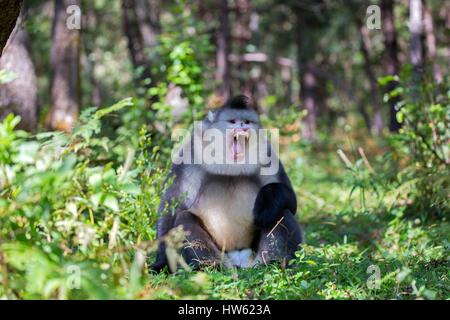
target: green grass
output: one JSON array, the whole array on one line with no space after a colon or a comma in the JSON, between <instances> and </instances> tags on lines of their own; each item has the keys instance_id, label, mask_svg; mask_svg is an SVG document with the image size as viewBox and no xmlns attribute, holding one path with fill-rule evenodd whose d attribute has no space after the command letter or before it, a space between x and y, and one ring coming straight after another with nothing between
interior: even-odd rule
<instances>
[{"instance_id":1,"label":"green grass","mask_svg":"<svg viewBox=\"0 0 450 320\"><path fill-rule=\"evenodd\" d=\"M403 216L403 209L398 207L388 211L373 197L366 200L373 205L359 206L358 192L349 197L352 186L346 184L346 172L335 153L321 154L322 161L313 155L305 158L296 157L294 162L286 164L299 197L299 210L297 217L303 226L306 240L302 250L298 251L296 260L292 262L292 268L284 270L276 266L271 266L248 269L193 273L182 271L175 275L151 275L148 284L148 292L158 298L257 299L414 299L418 298L435 299L450 299L449 262L448 257L450 226L447 219L422 221L418 218L409 219ZM373 274L372 264L380 270L380 286L368 286L367 282Z\"/></svg>"},{"instance_id":2,"label":"green grass","mask_svg":"<svg viewBox=\"0 0 450 320\"><path fill-rule=\"evenodd\" d=\"M136 145L127 144L128 134L111 137L100 135L100 118L130 103L126 100L100 112L88 110L73 135L42 134L35 138L13 129L18 120L9 116L0 127L0 187L0 298L15 299L333 299L450 299L449 267L450 227L447 215L418 211L416 192L412 183L399 183L397 178L392 178L390 165L394 162L382 152L368 152L372 170L361 160L352 143L335 141L320 149L308 147L296 142L286 143L282 149L281 156L298 196L298 219L304 229L305 243L287 270L274 265L250 269L206 270L199 272L179 271L175 274L148 274L147 267L154 257L156 214L167 171L167 154L170 148L152 138L144 128L135 135ZM346 167L335 151L343 148L351 163Z\"/></svg>"}]
</instances>

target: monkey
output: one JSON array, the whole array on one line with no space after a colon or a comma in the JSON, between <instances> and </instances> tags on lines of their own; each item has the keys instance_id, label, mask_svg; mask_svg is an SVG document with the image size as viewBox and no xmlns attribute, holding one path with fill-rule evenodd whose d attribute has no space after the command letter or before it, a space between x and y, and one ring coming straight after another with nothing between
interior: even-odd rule
<instances>
[{"instance_id":1,"label":"monkey","mask_svg":"<svg viewBox=\"0 0 450 320\"><path fill-rule=\"evenodd\" d=\"M258 132L262 129L258 114L251 108L247 97L240 95L227 100L220 108L209 112L198 128L194 128L179 149L175 149L174 155L181 157L186 161L173 161L166 181L171 181L161 199L158 211L157 234L159 245L155 262L149 269L160 272L168 263L164 238L171 229L181 226L185 234L185 240L180 253L186 262L194 269L201 269L208 266L229 268L236 267L252 267L263 264L280 263L284 265L293 258L303 239L302 229L295 218L297 207L297 199L291 183L271 143L266 139L257 139ZM269 161L250 161L249 155L257 153L262 147L266 147L266 155L270 155ZM202 159L202 153L212 144L212 154L222 161ZM165 210L178 201L172 213L163 214ZM207 135L208 130L216 134Z\"/></svg>"}]
</instances>

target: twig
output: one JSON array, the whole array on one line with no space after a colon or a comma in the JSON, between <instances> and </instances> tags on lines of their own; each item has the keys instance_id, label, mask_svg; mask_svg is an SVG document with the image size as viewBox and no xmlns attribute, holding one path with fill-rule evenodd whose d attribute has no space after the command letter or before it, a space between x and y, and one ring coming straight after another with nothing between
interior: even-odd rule
<instances>
[{"instance_id":1,"label":"twig","mask_svg":"<svg viewBox=\"0 0 450 320\"><path fill-rule=\"evenodd\" d=\"M374 173L374 170L370 164L368 160L362 147L358 147L358 151L362 158L364 162L364 163L369 171L370 173Z\"/></svg>"},{"instance_id":2,"label":"twig","mask_svg":"<svg viewBox=\"0 0 450 320\"><path fill-rule=\"evenodd\" d=\"M345 154L341 149L338 149L337 152L340 158L341 158L348 168L352 168L353 166L352 164Z\"/></svg>"},{"instance_id":3,"label":"twig","mask_svg":"<svg viewBox=\"0 0 450 320\"><path fill-rule=\"evenodd\" d=\"M268 237L272 234L275 229L281 222L284 218L284 215L276 224L267 235L266 237Z\"/></svg>"}]
</instances>

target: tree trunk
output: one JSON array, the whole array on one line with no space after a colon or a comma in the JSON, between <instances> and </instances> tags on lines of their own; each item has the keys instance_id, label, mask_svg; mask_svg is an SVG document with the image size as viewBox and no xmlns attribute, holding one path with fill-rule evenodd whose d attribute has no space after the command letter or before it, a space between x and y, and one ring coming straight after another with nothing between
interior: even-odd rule
<instances>
[{"instance_id":1,"label":"tree trunk","mask_svg":"<svg viewBox=\"0 0 450 320\"><path fill-rule=\"evenodd\" d=\"M138 86L150 87L149 78L151 78L151 68L148 57L146 56L144 39L140 28L137 14L136 1L140 0L122 0L122 19L124 32L127 38L128 48L134 68L138 71L137 82Z\"/></svg>"},{"instance_id":2,"label":"tree trunk","mask_svg":"<svg viewBox=\"0 0 450 320\"><path fill-rule=\"evenodd\" d=\"M22 2L21 0L0 0L0 9L1 7L0 14L0 57L11 33L16 25L16 21L19 15Z\"/></svg>"},{"instance_id":3,"label":"tree trunk","mask_svg":"<svg viewBox=\"0 0 450 320\"><path fill-rule=\"evenodd\" d=\"M37 122L37 81L34 67L29 49L29 41L27 32L23 27L22 23L24 19L24 10L23 8L12 35L8 41L0 61L0 69L13 73L15 77L13 81L0 85L0 118L2 119L11 112L20 115L22 119L18 127L25 130L32 131L36 128Z\"/></svg>"},{"instance_id":4,"label":"tree trunk","mask_svg":"<svg viewBox=\"0 0 450 320\"><path fill-rule=\"evenodd\" d=\"M216 40L217 45L216 54L216 79L217 85L216 94L223 98L224 100L228 99L231 94L231 69L229 57L231 48L230 47L229 12L227 0L219 0L219 27L217 31Z\"/></svg>"},{"instance_id":5,"label":"tree trunk","mask_svg":"<svg viewBox=\"0 0 450 320\"><path fill-rule=\"evenodd\" d=\"M90 91L87 101L82 101L82 105L87 105L100 107L105 99L106 95L102 90L101 83L97 79L95 73L95 64L90 59L91 55L95 53L95 37L90 36L95 33L98 23L100 19L94 5L91 6L84 6L84 13L82 17L83 21L84 33L82 39L82 49L81 64L82 68L88 76L86 78L89 82L89 87Z\"/></svg>"},{"instance_id":6,"label":"tree trunk","mask_svg":"<svg viewBox=\"0 0 450 320\"><path fill-rule=\"evenodd\" d=\"M161 31L160 22L160 5L159 1L153 0L135 0L136 8L136 14L139 27L143 40L145 48L154 48L157 43L157 38Z\"/></svg>"},{"instance_id":7,"label":"tree trunk","mask_svg":"<svg viewBox=\"0 0 450 320\"><path fill-rule=\"evenodd\" d=\"M441 83L443 80L443 74L441 69L439 65L436 61L437 52L436 51L436 40L434 32L433 18L431 9L429 5L424 4L424 23L426 39L426 49L427 57L428 61L432 64L433 72L433 78L437 83Z\"/></svg>"},{"instance_id":8,"label":"tree trunk","mask_svg":"<svg viewBox=\"0 0 450 320\"><path fill-rule=\"evenodd\" d=\"M68 16L66 12L67 7L71 5L76 5L80 6L80 0L55 0L54 5L54 15L52 35L51 62L52 75L51 84L51 106L48 117L47 124L50 129L71 132L77 120L80 108L80 31L77 29L69 29L66 24Z\"/></svg>"},{"instance_id":9,"label":"tree trunk","mask_svg":"<svg viewBox=\"0 0 450 320\"><path fill-rule=\"evenodd\" d=\"M306 18L306 13L304 13L302 8L296 8L296 35L297 57L297 61L299 73L300 91L300 101L303 108L308 111L304 120L303 133L303 137L307 140L311 141L315 139L317 128L317 119L319 111L319 106L317 94L318 90L318 79L314 71L315 67L313 59L315 43L306 40L305 33L307 29Z\"/></svg>"},{"instance_id":10,"label":"tree trunk","mask_svg":"<svg viewBox=\"0 0 450 320\"><path fill-rule=\"evenodd\" d=\"M369 129L371 133L377 135L381 134L384 125L382 116L381 111L380 94L378 90L377 80L373 69L372 64L369 53L370 51L368 40L367 28L361 23L358 24L360 35L360 50L363 56L364 60L364 69L369 81L370 87L370 95L373 108L373 111Z\"/></svg>"},{"instance_id":11,"label":"tree trunk","mask_svg":"<svg viewBox=\"0 0 450 320\"><path fill-rule=\"evenodd\" d=\"M233 40L236 40L238 54L241 58L246 52L246 48L248 44L251 39L252 34L250 28L250 23L251 7L250 0L235 0L236 14L236 19L234 31ZM249 77L250 73L250 64L242 60L237 62L238 78L237 76L238 81L239 91L252 99L253 103L257 103L253 99L251 78Z\"/></svg>"},{"instance_id":12,"label":"tree trunk","mask_svg":"<svg viewBox=\"0 0 450 320\"><path fill-rule=\"evenodd\" d=\"M300 84L301 88L300 93L300 97L303 107L308 111L305 121L306 126L303 131L303 135L305 139L310 141L314 139L316 134L317 128L318 104L317 100L317 96L318 82L315 74L312 70L312 68L309 62L303 61L301 65L300 77Z\"/></svg>"},{"instance_id":13,"label":"tree trunk","mask_svg":"<svg viewBox=\"0 0 450 320\"><path fill-rule=\"evenodd\" d=\"M416 84L421 80L423 71L423 47L422 43L423 27L423 5L422 0L409 0L409 29L411 34L410 47L410 55L411 63L413 67L413 79Z\"/></svg>"},{"instance_id":14,"label":"tree trunk","mask_svg":"<svg viewBox=\"0 0 450 320\"><path fill-rule=\"evenodd\" d=\"M398 50L397 36L394 21L394 5L393 0L381 0L382 22L382 29L384 37L384 44L385 48L384 61L386 75L398 75L399 71ZM391 98L389 102L390 110L390 115L389 128L391 132L397 132L401 127L396 117L397 112L396 107L398 102L398 98ZM387 93L393 91L398 85L397 81L393 80L387 84L386 89Z\"/></svg>"},{"instance_id":15,"label":"tree trunk","mask_svg":"<svg viewBox=\"0 0 450 320\"><path fill-rule=\"evenodd\" d=\"M450 42L447 36L447 39L444 44L445 49L444 50L444 57L446 60L446 70L450 70ZM445 24L446 30L450 30L450 3L447 2L447 4L445 7Z\"/></svg>"}]
</instances>

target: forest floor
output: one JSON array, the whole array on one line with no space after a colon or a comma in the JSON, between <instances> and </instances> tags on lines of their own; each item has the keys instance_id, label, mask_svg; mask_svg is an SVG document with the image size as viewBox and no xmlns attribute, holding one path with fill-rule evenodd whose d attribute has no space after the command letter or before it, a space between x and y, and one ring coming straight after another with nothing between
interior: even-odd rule
<instances>
[{"instance_id":1,"label":"forest floor","mask_svg":"<svg viewBox=\"0 0 450 320\"><path fill-rule=\"evenodd\" d=\"M437 220L416 216L408 217L399 207L386 208L371 192L365 192L365 199L361 200L361 189L351 192L354 187L342 162L334 151L314 153L310 151L309 156L301 157L296 152L287 153L285 163L298 196L299 210L296 216L304 228L305 242L291 268L284 270L276 266L261 267L250 269L219 271L212 270L196 273L181 271L175 275L161 274L150 277L147 294L156 298L233 299L419 299L450 298L449 264L448 257L450 225L446 219Z\"/></svg>"},{"instance_id":2,"label":"forest floor","mask_svg":"<svg viewBox=\"0 0 450 320\"><path fill-rule=\"evenodd\" d=\"M205 270L201 272L179 271L175 275L147 273L142 253L145 249L153 256L156 214L166 170L151 167L158 155L159 146L137 154L132 171L121 168L123 161L111 156L110 150L122 146L121 139L90 138L99 122L95 117L82 127L68 140L62 135L45 135L39 138L21 139L22 133L13 131L15 119L9 117L0 128L0 137L9 147L0 151L7 166L16 176L3 192L7 197L0 202L0 298L47 299L51 298L68 299L279 299L450 299L449 241L450 227L448 217L441 213L433 214L429 209L415 210L421 202L416 189L408 185L408 180L398 183L398 168L391 169L403 161L392 161L391 156L396 156L372 141L360 141L345 134L337 134L316 147L293 140L281 142L280 155L298 198L297 218L304 230L305 242L287 269L275 265L256 267L251 269ZM78 270L79 286L73 290L67 268ZM139 140L144 147L147 142L145 132ZM97 148L108 141L111 148ZM116 105L106 111L118 109ZM107 154L112 159L104 160Z\"/></svg>"}]
</instances>

